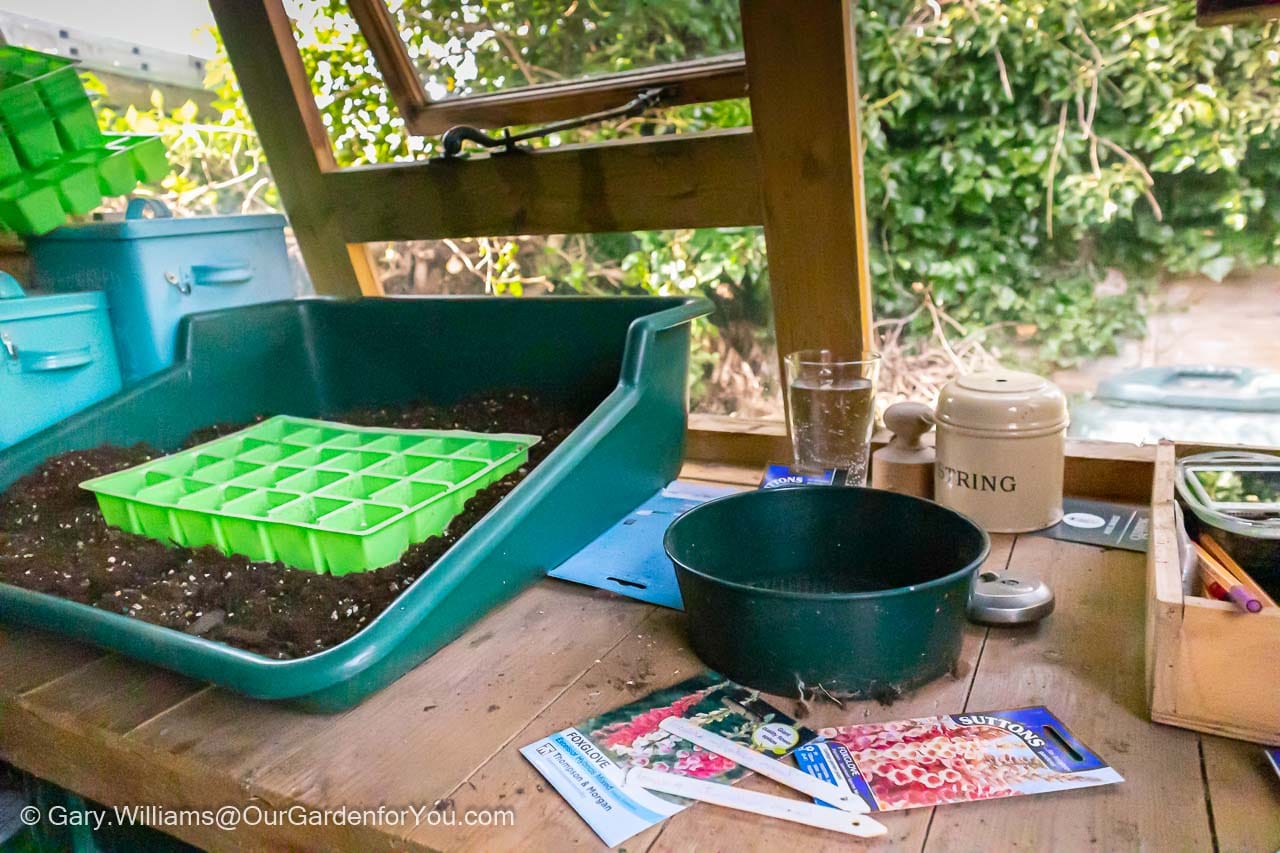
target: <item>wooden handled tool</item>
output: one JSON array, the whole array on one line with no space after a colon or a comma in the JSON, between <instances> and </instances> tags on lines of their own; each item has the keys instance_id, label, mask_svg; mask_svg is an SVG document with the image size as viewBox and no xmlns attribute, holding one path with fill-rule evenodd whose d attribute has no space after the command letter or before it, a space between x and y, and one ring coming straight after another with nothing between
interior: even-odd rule
<instances>
[{"instance_id":1,"label":"wooden handled tool","mask_svg":"<svg viewBox=\"0 0 1280 853\"><path fill-rule=\"evenodd\" d=\"M1202 532L1198 538L1198 545L1205 552L1241 586L1264 607L1273 607L1277 606L1275 601L1268 595L1212 536Z\"/></svg>"},{"instance_id":2,"label":"wooden handled tool","mask_svg":"<svg viewBox=\"0 0 1280 853\"><path fill-rule=\"evenodd\" d=\"M1199 568L1205 591L1215 598L1230 600L1241 610L1248 613L1255 613L1262 610L1262 603L1255 597L1223 566L1204 548L1192 541L1192 546L1198 558Z\"/></svg>"}]
</instances>

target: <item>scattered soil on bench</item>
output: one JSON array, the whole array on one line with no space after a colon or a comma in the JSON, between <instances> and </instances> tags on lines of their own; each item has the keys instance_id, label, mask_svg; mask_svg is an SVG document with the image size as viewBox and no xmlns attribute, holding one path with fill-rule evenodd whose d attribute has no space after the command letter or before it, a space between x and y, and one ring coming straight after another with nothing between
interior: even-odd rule
<instances>
[{"instance_id":1,"label":"scattered soil on bench","mask_svg":"<svg viewBox=\"0 0 1280 853\"><path fill-rule=\"evenodd\" d=\"M579 418L517 391L473 399L446 408L429 404L355 410L330 419L365 426L535 433L543 439L530 450L530 463L476 494L443 535L411 547L397 563L374 571L333 576L223 554L212 548L176 548L105 526L92 494L78 487L84 480L133 466L161 454L155 448L106 446L54 456L0 496L0 582L54 595L280 659L304 657L336 645L361 630L469 530L569 434ZM227 424L196 431L185 442L189 447L241 428L246 424Z\"/></svg>"}]
</instances>

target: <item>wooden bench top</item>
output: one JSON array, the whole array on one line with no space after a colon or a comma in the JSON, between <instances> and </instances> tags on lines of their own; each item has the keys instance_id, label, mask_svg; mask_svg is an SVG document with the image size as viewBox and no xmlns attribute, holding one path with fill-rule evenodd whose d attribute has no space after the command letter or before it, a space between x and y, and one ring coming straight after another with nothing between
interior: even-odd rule
<instances>
[{"instance_id":1,"label":"wooden bench top","mask_svg":"<svg viewBox=\"0 0 1280 853\"><path fill-rule=\"evenodd\" d=\"M494 612L436 655L353 710L324 717L244 697L36 631L0 628L0 759L102 803L194 808L255 804L265 809L435 806L460 824L353 826L241 826L233 831L194 825L166 831L210 849L601 849L598 838L520 756L517 748L559 729L689 677L703 668L684 643L682 614L571 584L546 579ZM1275 850L1280 843L1280 788L1257 746L1154 724L1147 718L1143 668L1145 571L1143 555L1025 536L996 536L987 568L1047 579L1059 598L1056 612L1039 626L993 629L969 626L957 676L943 678L886 708L874 702L812 705L804 723L816 726L1045 704L1126 778L1123 784L1056 794L884 814L888 837L863 846L926 850L1055 849ZM844 836L697 804L623 844L627 851L849 848ZM462 826L469 809L511 810L513 826ZM721 469L716 478L746 484L756 475ZM772 783L755 777L742 784L786 794ZM774 697L780 710L796 713L795 698Z\"/></svg>"}]
</instances>

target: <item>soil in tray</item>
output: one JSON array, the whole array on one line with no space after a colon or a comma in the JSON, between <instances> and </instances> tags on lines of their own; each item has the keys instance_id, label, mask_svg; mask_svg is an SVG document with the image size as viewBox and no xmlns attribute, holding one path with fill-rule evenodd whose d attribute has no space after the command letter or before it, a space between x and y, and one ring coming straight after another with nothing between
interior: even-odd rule
<instances>
[{"instance_id":1,"label":"soil in tray","mask_svg":"<svg viewBox=\"0 0 1280 853\"><path fill-rule=\"evenodd\" d=\"M333 646L354 635L401 594L571 432L579 417L518 392L475 398L447 408L426 404L355 410L330 419L357 425L413 429L426 428L538 434L542 440L530 449L528 464L473 496L443 535L411 547L397 563L373 571L333 576L225 555L211 548L176 548L105 526L92 493L79 488L80 481L129 467L161 454L155 448L106 446L54 456L0 495L0 582L88 604L279 659L304 657ZM196 431L185 442L189 447L246 426L230 423Z\"/></svg>"}]
</instances>

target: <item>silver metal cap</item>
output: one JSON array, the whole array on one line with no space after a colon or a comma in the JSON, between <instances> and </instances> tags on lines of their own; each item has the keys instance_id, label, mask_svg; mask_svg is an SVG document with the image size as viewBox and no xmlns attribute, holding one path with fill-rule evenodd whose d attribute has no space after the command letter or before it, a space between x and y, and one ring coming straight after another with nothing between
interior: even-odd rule
<instances>
[{"instance_id":1,"label":"silver metal cap","mask_svg":"<svg viewBox=\"0 0 1280 853\"><path fill-rule=\"evenodd\" d=\"M1048 585L1038 580L1022 580L1015 577L986 572L979 575L968 604L967 615L970 620L981 624L996 625L1024 624L1038 621L1051 613L1055 604L1054 594Z\"/></svg>"}]
</instances>

